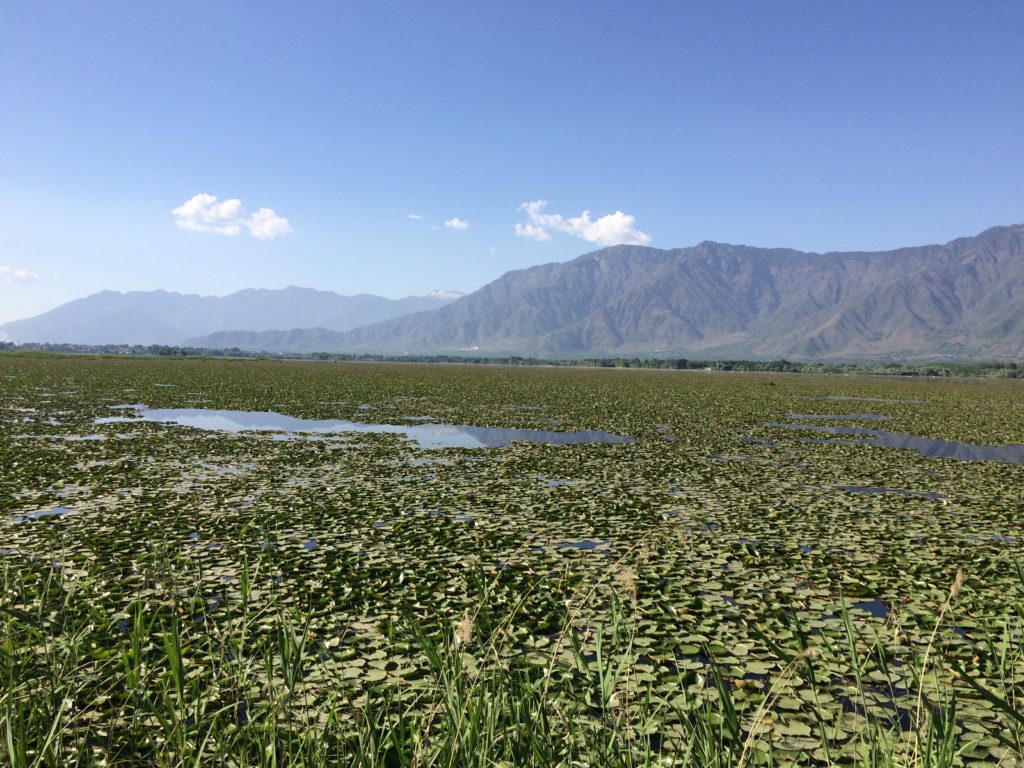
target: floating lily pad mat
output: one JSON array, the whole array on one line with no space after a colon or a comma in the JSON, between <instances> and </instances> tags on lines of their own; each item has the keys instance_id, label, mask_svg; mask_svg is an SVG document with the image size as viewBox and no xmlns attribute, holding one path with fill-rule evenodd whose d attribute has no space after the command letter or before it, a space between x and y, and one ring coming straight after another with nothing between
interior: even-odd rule
<instances>
[{"instance_id":1,"label":"floating lily pad mat","mask_svg":"<svg viewBox=\"0 0 1024 768\"><path fill-rule=\"evenodd\" d=\"M246 734L270 727L339 756L367 748L361 736L401 721L437 734L453 678L439 669L432 647L473 686L500 679L536 693L568 761L603 727L616 732L620 749L681 759L696 722L705 723L733 763L851 764L875 748L896 760L921 755L928 734L948 731L954 764L1018 764L1024 709L1024 466L974 451L966 459L924 456L913 442L884 443L885 434L984 447L1024 443L1024 382L301 362L37 357L0 355L0 715L31 752L49 743L62 762L145 764L220 764L219 744L251 745ZM187 409L200 400L205 411L281 414L286 419L399 427L281 441L281 432L211 430L138 418L130 409ZM514 436L501 447L420 443L413 438L425 421ZM521 442L530 432L619 435L629 442ZM526 735L512 728L491 742L498 751ZM801 430L830 435L827 441L795 440ZM262 753L239 755L235 765L260 764Z\"/></svg>"}]
</instances>

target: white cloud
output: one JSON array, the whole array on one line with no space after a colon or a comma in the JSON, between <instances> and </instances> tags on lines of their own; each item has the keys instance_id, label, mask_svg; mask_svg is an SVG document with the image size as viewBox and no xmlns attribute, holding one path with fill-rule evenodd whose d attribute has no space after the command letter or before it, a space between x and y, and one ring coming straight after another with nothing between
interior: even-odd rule
<instances>
[{"instance_id":1,"label":"white cloud","mask_svg":"<svg viewBox=\"0 0 1024 768\"><path fill-rule=\"evenodd\" d=\"M457 217L445 221L444 226L448 228L460 231L467 230L470 226L469 222L462 220Z\"/></svg>"},{"instance_id":2,"label":"white cloud","mask_svg":"<svg viewBox=\"0 0 1024 768\"><path fill-rule=\"evenodd\" d=\"M635 227L636 220L634 216L619 211L591 220L589 211L584 211L580 216L566 219L559 214L551 214L543 212L547 202L539 200L521 204L519 210L527 214L527 223L516 223L515 228L515 235L541 241L550 241L552 231L566 233L590 242L606 246L622 244L646 245L651 242L651 236Z\"/></svg>"},{"instance_id":3,"label":"white cloud","mask_svg":"<svg viewBox=\"0 0 1024 768\"><path fill-rule=\"evenodd\" d=\"M291 233L294 231L287 219L277 215L273 209L267 208L263 208L248 218L247 225L252 236L261 240L272 239Z\"/></svg>"},{"instance_id":4,"label":"white cloud","mask_svg":"<svg viewBox=\"0 0 1024 768\"><path fill-rule=\"evenodd\" d=\"M532 224L528 224L516 223L515 228L515 235L525 237L539 241L547 241L551 239L550 235L543 227Z\"/></svg>"},{"instance_id":5,"label":"white cloud","mask_svg":"<svg viewBox=\"0 0 1024 768\"><path fill-rule=\"evenodd\" d=\"M228 236L238 235L241 229L236 220L241 219L241 202L237 199L231 199L218 203L216 196L205 194L198 194L171 212L179 228L195 232L212 232Z\"/></svg>"},{"instance_id":6,"label":"white cloud","mask_svg":"<svg viewBox=\"0 0 1024 768\"><path fill-rule=\"evenodd\" d=\"M17 282L24 283L33 283L37 281L39 276L35 273L25 269L16 269L4 266L0 266L0 275L6 283L13 283Z\"/></svg>"},{"instance_id":7,"label":"white cloud","mask_svg":"<svg viewBox=\"0 0 1024 768\"><path fill-rule=\"evenodd\" d=\"M418 214L413 213L409 213L411 214L408 214L407 218L411 220L416 220L418 221L423 219L423 216Z\"/></svg>"},{"instance_id":8,"label":"white cloud","mask_svg":"<svg viewBox=\"0 0 1024 768\"><path fill-rule=\"evenodd\" d=\"M258 239L272 239L294 232L287 218L279 217L272 208L261 208L252 215L245 215L241 201L235 198L218 202L217 196L201 193L196 195L172 211L178 227L184 230L203 233L212 233L228 236L237 236L245 227L250 235Z\"/></svg>"}]
</instances>

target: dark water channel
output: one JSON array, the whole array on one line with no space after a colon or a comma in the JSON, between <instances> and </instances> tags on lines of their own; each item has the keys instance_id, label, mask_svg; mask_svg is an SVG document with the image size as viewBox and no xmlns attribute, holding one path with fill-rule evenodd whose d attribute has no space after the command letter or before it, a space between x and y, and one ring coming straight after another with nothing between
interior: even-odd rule
<instances>
[{"instance_id":1,"label":"dark water channel","mask_svg":"<svg viewBox=\"0 0 1024 768\"><path fill-rule=\"evenodd\" d=\"M797 423L768 422L765 426L790 430L809 431L841 436L851 436L858 439L836 441L846 444L870 445L914 450L928 458L949 458L967 461L993 461L1017 464L1024 464L1024 445L1012 444L999 446L967 443L922 437L876 429L848 426L839 426Z\"/></svg>"}]
</instances>

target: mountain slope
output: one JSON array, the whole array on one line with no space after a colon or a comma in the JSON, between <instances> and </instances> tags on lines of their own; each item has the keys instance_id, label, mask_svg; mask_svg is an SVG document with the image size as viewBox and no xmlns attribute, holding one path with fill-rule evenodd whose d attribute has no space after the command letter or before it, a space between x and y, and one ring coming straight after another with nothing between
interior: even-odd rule
<instances>
[{"instance_id":1,"label":"mountain slope","mask_svg":"<svg viewBox=\"0 0 1024 768\"><path fill-rule=\"evenodd\" d=\"M882 252L810 253L705 242L690 248L660 250L637 246L615 246L571 260L508 273L479 290L440 309L405 316L316 339L325 351L410 353L474 351L559 356L637 354L817 358L911 357L1016 358L1024 357L1024 226L995 227L976 236L947 243ZM247 339L259 349L260 338Z\"/></svg>"},{"instance_id":2,"label":"mountain slope","mask_svg":"<svg viewBox=\"0 0 1024 768\"><path fill-rule=\"evenodd\" d=\"M236 349L269 352L289 352L300 353L337 351L342 333L317 327L315 328L296 328L288 330L244 331L220 331L187 339L184 343L186 346L205 349Z\"/></svg>"},{"instance_id":3,"label":"mountain slope","mask_svg":"<svg viewBox=\"0 0 1024 768\"><path fill-rule=\"evenodd\" d=\"M187 338L216 331L242 328L257 330L286 327L320 327L340 331L410 313L437 308L450 302L454 296L447 292L438 292L434 295L393 300L367 294L343 296L333 292L294 287L279 290L247 289L223 297L188 295L163 291L121 293L106 291L67 303L41 315L0 326L0 337L19 342L54 342L92 344L183 344Z\"/></svg>"}]
</instances>

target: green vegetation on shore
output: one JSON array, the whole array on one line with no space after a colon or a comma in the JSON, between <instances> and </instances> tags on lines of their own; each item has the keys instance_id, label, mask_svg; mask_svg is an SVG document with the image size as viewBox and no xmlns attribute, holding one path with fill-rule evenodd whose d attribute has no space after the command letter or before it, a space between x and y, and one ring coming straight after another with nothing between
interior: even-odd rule
<instances>
[{"instance_id":1,"label":"green vegetation on shore","mask_svg":"<svg viewBox=\"0 0 1024 768\"><path fill-rule=\"evenodd\" d=\"M0 354L11 353L77 354L131 356L303 360L346 362L392 362L434 364L458 364L674 370L702 370L719 371L951 377L1024 378L1024 362L996 361L947 361L903 362L896 360L833 362L777 360L716 360L673 358L605 357L560 359L512 356L452 355L389 355L326 353L268 353L236 348L218 349L154 345L15 344L0 341Z\"/></svg>"}]
</instances>

